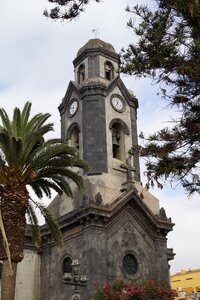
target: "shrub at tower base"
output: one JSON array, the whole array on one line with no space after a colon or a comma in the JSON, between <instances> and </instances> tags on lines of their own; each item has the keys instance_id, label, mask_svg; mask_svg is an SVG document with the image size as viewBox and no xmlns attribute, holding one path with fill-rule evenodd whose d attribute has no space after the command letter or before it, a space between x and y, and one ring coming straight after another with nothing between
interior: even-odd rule
<instances>
[{"instance_id":1,"label":"shrub at tower base","mask_svg":"<svg viewBox=\"0 0 200 300\"><path fill-rule=\"evenodd\" d=\"M106 283L102 286L98 286L95 294L94 295L94 300L150 300L148 299L157 300L169 300L173 299L173 294L168 283L164 282L157 282L153 280L150 280L141 284L136 284L134 281L116 280L110 283Z\"/></svg>"}]
</instances>

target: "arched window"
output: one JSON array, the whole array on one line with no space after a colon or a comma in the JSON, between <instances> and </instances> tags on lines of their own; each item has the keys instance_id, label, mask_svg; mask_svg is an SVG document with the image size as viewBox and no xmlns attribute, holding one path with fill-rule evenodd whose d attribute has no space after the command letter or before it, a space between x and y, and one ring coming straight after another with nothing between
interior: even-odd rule
<instances>
[{"instance_id":1,"label":"arched window","mask_svg":"<svg viewBox=\"0 0 200 300\"><path fill-rule=\"evenodd\" d=\"M121 125L118 123L114 123L112 127L112 147L113 157L123 161L125 159L124 146L124 134Z\"/></svg>"},{"instance_id":2,"label":"arched window","mask_svg":"<svg viewBox=\"0 0 200 300\"><path fill-rule=\"evenodd\" d=\"M69 141L69 145L77 149L78 151L79 149L79 138L80 128L78 124L79 123L74 123L70 125L67 131L67 138Z\"/></svg>"},{"instance_id":3,"label":"arched window","mask_svg":"<svg viewBox=\"0 0 200 300\"><path fill-rule=\"evenodd\" d=\"M134 255L130 254L126 254L123 258L122 267L123 267L123 271L128 275L135 275L137 273L138 269L138 264L136 259Z\"/></svg>"},{"instance_id":4,"label":"arched window","mask_svg":"<svg viewBox=\"0 0 200 300\"><path fill-rule=\"evenodd\" d=\"M66 257L63 262L63 275L66 273L72 273L72 261L70 257Z\"/></svg>"},{"instance_id":5,"label":"arched window","mask_svg":"<svg viewBox=\"0 0 200 300\"><path fill-rule=\"evenodd\" d=\"M83 64L82 63L78 69L78 84L84 83L83 82L85 79L85 65Z\"/></svg>"},{"instance_id":6,"label":"arched window","mask_svg":"<svg viewBox=\"0 0 200 300\"><path fill-rule=\"evenodd\" d=\"M71 146L77 149L78 151L79 149L79 129L76 127L75 127L72 132L71 135Z\"/></svg>"},{"instance_id":7,"label":"arched window","mask_svg":"<svg viewBox=\"0 0 200 300\"><path fill-rule=\"evenodd\" d=\"M112 80L114 76L114 69L112 63L108 61L108 62L105 63L105 78L109 80Z\"/></svg>"},{"instance_id":8,"label":"arched window","mask_svg":"<svg viewBox=\"0 0 200 300\"><path fill-rule=\"evenodd\" d=\"M125 122L120 119L113 119L110 123L109 128L111 129L112 133L112 149L113 157L122 161L125 161L125 134L129 135L130 133L129 129Z\"/></svg>"}]
</instances>

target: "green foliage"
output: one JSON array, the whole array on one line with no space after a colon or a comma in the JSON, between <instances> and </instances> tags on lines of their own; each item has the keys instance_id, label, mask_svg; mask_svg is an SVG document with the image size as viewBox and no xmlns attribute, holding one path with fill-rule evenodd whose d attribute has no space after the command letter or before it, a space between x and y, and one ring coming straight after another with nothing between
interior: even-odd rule
<instances>
[{"instance_id":1,"label":"green foliage","mask_svg":"<svg viewBox=\"0 0 200 300\"><path fill-rule=\"evenodd\" d=\"M33 203L29 203L29 205L27 211L28 222L32 225L32 229L33 241L37 247L39 247L41 243L40 227L39 225L37 216L34 208L32 204Z\"/></svg>"},{"instance_id":2,"label":"green foliage","mask_svg":"<svg viewBox=\"0 0 200 300\"><path fill-rule=\"evenodd\" d=\"M45 123L51 115L38 113L30 119L31 103L27 102L22 111L15 107L12 120L10 120L4 108L0 109L0 118L2 122L0 126L0 210L3 203L5 193L10 192L10 196L16 197L15 189L17 188L19 201L21 201L26 193L29 200L27 208L27 212L30 223L33 224L33 234L35 239L39 244L40 240L38 222L34 209L34 205L39 209L49 226L56 243L60 247L62 244L60 230L52 215L45 206L31 199L28 192L27 185L34 191L37 197L41 199L44 195L51 198L52 189L60 194L64 192L67 196L72 196L72 192L69 184L69 180L74 181L80 190L83 190L83 181L81 176L72 171L72 167L76 167L87 170L88 166L84 161L79 158L74 148L68 146L66 140L58 139L51 139L45 142L44 135L53 130L53 123ZM24 198L24 203L28 200ZM6 226L6 220L4 220Z\"/></svg>"},{"instance_id":3,"label":"green foliage","mask_svg":"<svg viewBox=\"0 0 200 300\"><path fill-rule=\"evenodd\" d=\"M45 220L47 225L49 228L51 232L56 245L58 246L56 247L62 248L63 244L63 242L61 232L58 224L55 220L54 216L53 215L46 207L46 206L38 202L32 200L36 207L38 208ZM36 233L33 236L37 242L39 241L40 243L40 236L37 236L37 231L38 226L36 226L36 230L35 230L35 226L33 227L35 231L35 232L33 230L33 234ZM32 216L34 215L32 214L31 214ZM33 222L32 224L34 224Z\"/></svg>"},{"instance_id":4,"label":"green foliage","mask_svg":"<svg viewBox=\"0 0 200 300\"><path fill-rule=\"evenodd\" d=\"M48 12L47 8L44 12L44 16L48 17L52 19L71 20L72 20L78 16L79 16L81 12L83 12L85 8L91 1L87 0L47 0L51 3L55 4L56 6ZM96 2L100 2L100 0L95 0Z\"/></svg>"},{"instance_id":5,"label":"green foliage","mask_svg":"<svg viewBox=\"0 0 200 300\"><path fill-rule=\"evenodd\" d=\"M140 20L139 25L135 25L131 19L127 25L132 28L138 39L136 45L130 44L128 48L122 51L122 71L127 74L133 74L140 77L149 77L159 84L161 96L168 101L171 106L175 107L178 112L178 116L171 128L164 128L146 138L141 135L141 137L144 142L139 151L141 156L147 157L147 176L148 180L147 187L154 184L155 180L162 188L159 179L168 179L181 183L190 194L194 192L200 192L199 162L200 160L200 82L199 78L200 70L200 2L195 0L156 0L154 4L157 5L153 10L149 9L147 5L142 6L128 7L127 10L137 16Z\"/></svg>"},{"instance_id":6,"label":"green foliage","mask_svg":"<svg viewBox=\"0 0 200 300\"><path fill-rule=\"evenodd\" d=\"M110 283L106 283L102 286L98 286L94 298L96 300L147 300L151 299L158 300L167 300L174 299L168 283L162 282L156 282L153 280L140 284L137 284L132 281L116 280Z\"/></svg>"}]
</instances>

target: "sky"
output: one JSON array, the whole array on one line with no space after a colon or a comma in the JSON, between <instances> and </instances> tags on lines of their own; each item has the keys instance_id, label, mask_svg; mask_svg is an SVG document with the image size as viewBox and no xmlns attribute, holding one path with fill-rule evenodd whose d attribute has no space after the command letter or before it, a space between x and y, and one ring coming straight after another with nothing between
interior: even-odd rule
<instances>
[{"instance_id":1,"label":"sky","mask_svg":"<svg viewBox=\"0 0 200 300\"><path fill-rule=\"evenodd\" d=\"M52 6L45 0L5 0L0 0L1 11L0 26L0 105L11 115L14 107L23 107L26 101L32 101L32 113L45 112L51 113L51 120L55 125L55 130L51 137L60 137L60 118L57 108L61 102L67 88L69 81L74 79L73 61L79 49L90 39L96 37L92 29L99 28L98 38L112 44L117 52L130 43L136 41L136 37L126 24L131 16L124 10L127 4L133 5L144 3L155 4L150 0L103 0L101 4L92 2L76 21L68 22L54 21L47 19L43 16L43 10ZM173 232L168 234L168 247L173 249L176 254L175 258L171 263L171 272L176 272L183 269L189 269L200 268L200 241L198 237L200 232L200 200L198 194L189 199L180 186L167 186L162 190L151 190L153 194L160 199L160 207L164 206L168 217L172 217L172 222L176 223ZM128 89L132 89L139 101L138 120L138 132L151 133L165 126L174 112L167 110L165 102L158 97L159 87L153 84L147 79L139 79L122 75L121 77Z\"/></svg>"}]
</instances>

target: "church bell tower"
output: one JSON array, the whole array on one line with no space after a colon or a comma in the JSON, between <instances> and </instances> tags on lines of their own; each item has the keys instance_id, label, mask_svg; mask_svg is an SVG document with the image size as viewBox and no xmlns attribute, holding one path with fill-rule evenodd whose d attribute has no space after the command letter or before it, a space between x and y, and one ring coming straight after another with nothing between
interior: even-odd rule
<instances>
[{"instance_id":1,"label":"church bell tower","mask_svg":"<svg viewBox=\"0 0 200 300\"><path fill-rule=\"evenodd\" d=\"M110 174L123 177L125 176L125 169L121 167L122 163L126 164L128 161L132 168L134 180L139 181L140 179L138 155L131 159L128 153L132 146L137 144L136 111L138 107L138 102L133 93L126 88L119 76L119 56L115 51L113 46L98 39L91 39L79 50L74 61L74 67L75 81L71 81L61 105L59 107L61 118L62 137L69 139L70 145L77 148L81 157L88 162L90 169L87 175L93 175Z\"/></svg>"},{"instance_id":2,"label":"church bell tower","mask_svg":"<svg viewBox=\"0 0 200 300\"><path fill-rule=\"evenodd\" d=\"M61 136L68 139L69 145L76 148L81 158L88 162L90 169L83 176L85 191L81 193L74 183L70 183L74 196L70 198L63 195L57 195L49 205L59 224L63 235L64 246L61 251L57 251L51 235L46 226L42 227L43 239L43 244L41 248L41 299L50 300L58 300L71 299L73 292L73 285L65 285L63 278L66 272L70 278L71 262L75 260L80 262L80 273L87 275L88 280L87 287L80 287L80 292L83 300L93 300L94 288L96 283L100 284L119 278L123 278L141 281L150 278L168 280L169 272L168 260L173 258L173 249L167 249L167 233L172 230L173 224L166 214L163 208L159 209L159 200L143 188L140 181L139 159L137 154L130 156L129 151L133 146L137 146L137 127L136 123L138 102L132 91L128 90L120 78L119 67L119 57L112 45L99 39L91 39L79 50L74 61L74 80L69 83L66 93L59 107L61 119Z\"/></svg>"}]
</instances>

